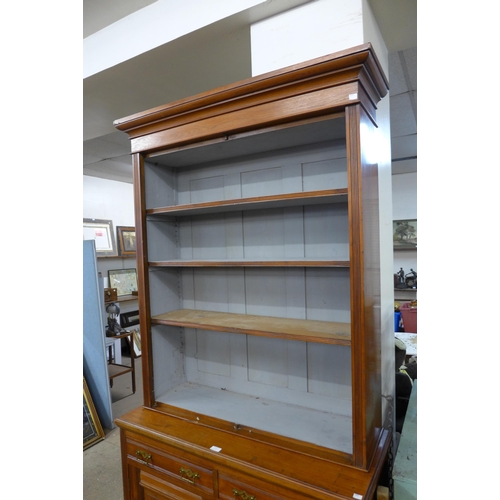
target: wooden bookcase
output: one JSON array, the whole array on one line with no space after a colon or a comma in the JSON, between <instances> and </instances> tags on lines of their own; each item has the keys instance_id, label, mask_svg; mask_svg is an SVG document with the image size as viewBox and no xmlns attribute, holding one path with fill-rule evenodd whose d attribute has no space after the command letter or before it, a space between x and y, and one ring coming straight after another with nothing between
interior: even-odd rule
<instances>
[{"instance_id":1,"label":"wooden bookcase","mask_svg":"<svg viewBox=\"0 0 500 500\"><path fill-rule=\"evenodd\" d=\"M115 121L115 126L130 135L134 172L139 300L143 361L144 406L115 421L121 430L125 499L323 499L372 498L390 441L387 423L382 421L379 236L377 163L372 151L377 102L389 91L386 79L369 43L236 83Z\"/></svg>"}]
</instances>

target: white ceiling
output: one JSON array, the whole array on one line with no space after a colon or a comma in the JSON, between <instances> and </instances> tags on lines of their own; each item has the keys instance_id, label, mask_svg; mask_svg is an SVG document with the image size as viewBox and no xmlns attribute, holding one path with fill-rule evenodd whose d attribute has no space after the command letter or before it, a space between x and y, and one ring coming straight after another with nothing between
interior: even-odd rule
<instances>
[{"instance_id":1,"label":"white ceiling","mask_svg":"<svg viewBox=\"0 0 500 500\"><path fill-rule=\"evenodd\" d=\"M256 10L250 15L236 15L219 22L87 78L83 82L83 174L132 183L129 137L113 127L113 120L251 76L249 24L270 13ZM416 171L417 158L417 122L416 107L417 87L416 0L369 0L389 51L389 71L393 173ZM130 14L154 2L156 0L122 0L118 2L97 0L83 0L83 32L85 37ZM278 9L285 0L275 0L274 6ZM286 0L288 6L294 0Z\"/></svg>"}]
</instances>

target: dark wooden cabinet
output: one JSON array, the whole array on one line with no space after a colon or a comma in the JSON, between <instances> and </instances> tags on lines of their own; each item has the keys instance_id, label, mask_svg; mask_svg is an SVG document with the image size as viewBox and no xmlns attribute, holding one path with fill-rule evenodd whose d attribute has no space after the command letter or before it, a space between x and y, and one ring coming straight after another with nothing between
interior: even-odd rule
<instances>
[{"instance_id":1,"label":"dark wooden cabinet","mask_svg":"<svg viewBox=\"0 0 500 500\"><path fill-rule=\"evenodd\" d=\"M114 126L130 135L134 172L139 300L143 361L144 405L115 421L121 427L125 499L321 499L372 498L390 441L387 422L382 422L378 169L374 139L377 103L387 92L389 86L369 44L242 81L116 121Z\"/></svg>"}]
</instances>

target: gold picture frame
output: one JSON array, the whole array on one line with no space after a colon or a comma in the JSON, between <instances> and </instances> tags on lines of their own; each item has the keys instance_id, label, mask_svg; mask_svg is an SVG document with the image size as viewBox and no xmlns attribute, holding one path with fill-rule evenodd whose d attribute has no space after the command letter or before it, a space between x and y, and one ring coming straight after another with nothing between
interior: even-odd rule
<instances>
[{"instance_id":1,"label":"gold picture frame","mask_svg":"<svg viewBox=\"0 0 500 500\"><path fill-rule=\"evenodd\" d=\"M119 256L130 257L136 257L136 236L135 227L117 226L117 230L118 250Z\"/></svg>"},{"instance_id":2,"label":"gold picture frame","mask_svg":"<svg viewBox=\"0 0 500 500\"><path fill-rule=\"evenodd\" d=\"M136 358L141 357L142 352L141 351L141 343L140 330L138 329L134 329L132 330L131 330L133 334L132 339L132 344L131 348L133 352L134 357Z\"/></svg>"},{"instance_id":3,"label":"gold picture frame","mask_svg":"<svg viewBox=\"0 0 500 500\"><path fill-rule=\"evenodd\" d=\"M85 450L91 446L104 439L105 435L92 400L85 378L83 378L83 450Z\"/></svg>"}]
</instances>

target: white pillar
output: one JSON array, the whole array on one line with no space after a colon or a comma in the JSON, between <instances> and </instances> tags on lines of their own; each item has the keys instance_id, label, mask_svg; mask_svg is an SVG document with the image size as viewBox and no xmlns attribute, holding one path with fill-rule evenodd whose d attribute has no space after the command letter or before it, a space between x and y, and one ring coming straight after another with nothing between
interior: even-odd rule
<instances>
[{"instance_id":1,"label":"white pillar","mask_svg":"<svg viewBox=\"0 0 500 500\"><path fill-rule=\"evenodd\" d=\"M362 0L317 0L259 22L251 26L252 71L253 76L355 46L363 43L363 35Z\"/></svg>"}]
</instances>

